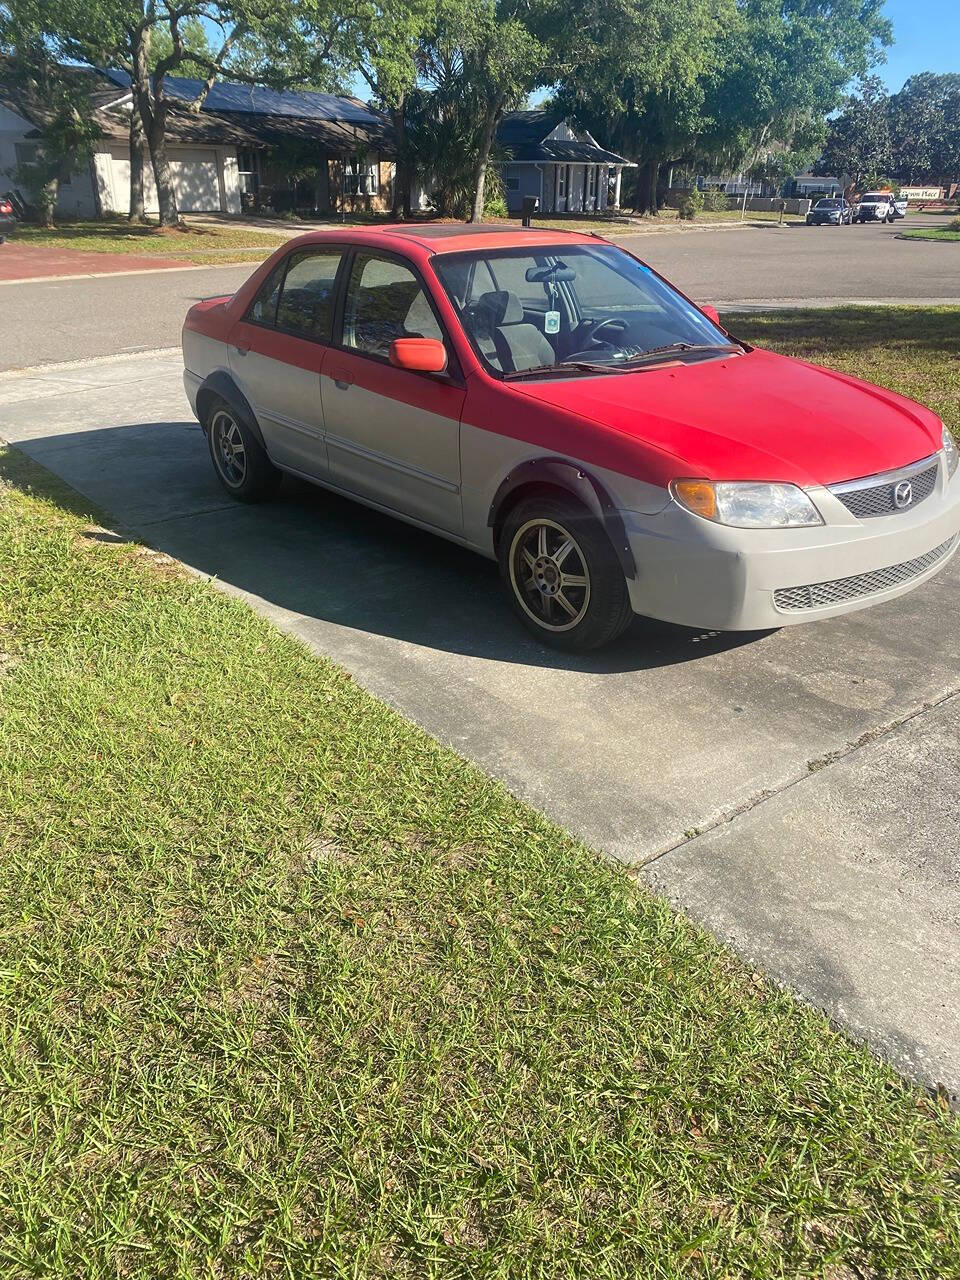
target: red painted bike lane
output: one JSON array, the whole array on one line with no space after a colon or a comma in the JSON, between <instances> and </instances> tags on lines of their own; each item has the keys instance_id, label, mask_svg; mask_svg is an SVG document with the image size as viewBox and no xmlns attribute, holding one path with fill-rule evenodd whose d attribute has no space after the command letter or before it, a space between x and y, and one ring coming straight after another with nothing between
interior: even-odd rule
<instances>
[{"instance_id":1,"label":"red painted bike lane","mask_svg":"<svg viewBox=\"0 0 960 1280\"><path fill-rule=\"evenodd\" d=\"M13 239L0 244L0 283L77 276L102 275L130 272L192 268L197 265L185 260L169 257L114 253L87 252L69 249L52 249L22 244Z\"/></svg>"}]
</instances>

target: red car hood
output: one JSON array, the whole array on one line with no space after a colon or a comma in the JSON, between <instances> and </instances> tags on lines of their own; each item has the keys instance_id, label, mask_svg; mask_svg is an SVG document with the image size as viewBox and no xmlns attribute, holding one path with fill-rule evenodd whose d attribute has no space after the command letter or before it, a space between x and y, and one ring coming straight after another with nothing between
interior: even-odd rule
<instances>
[{"instance_id":1,"label":"red car hood","mask_svg":"<svg viewBox=\"0 0 960 1280\"><path fill-rule=\"evenodd\" d=\"M513 383L513 389L672 454L678 461L677 475L723 480L756 480L826 485L902 467L941 449L941 424L933 412L899 395L848 376L757 349L745 355L686 365L674 365L623 375Z\"/></svg>"}]
</instances>

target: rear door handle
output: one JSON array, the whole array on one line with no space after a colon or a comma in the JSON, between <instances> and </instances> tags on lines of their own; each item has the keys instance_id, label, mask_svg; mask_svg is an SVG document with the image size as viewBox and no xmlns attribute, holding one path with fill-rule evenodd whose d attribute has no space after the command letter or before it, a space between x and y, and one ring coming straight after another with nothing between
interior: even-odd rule
<instances>
[{"instance_id":1,"label":"rear door handle","mask_svg":"<svg viewBox=\"0 0 960 1280\"><path fill-rule=\"evenodd\" d=\"M333 380L336 387L341 390L347 390L353 383L352 373L346 368L334 366L328 372L328 376Z\"/></svg>"},{"instance_id":2,"label":"rear door handle","mask_svg":"<svg viewBox=\"0 0 960 1280\"><path fill-rule=\"evenodd\" d=\"M244 345L238 344L235 347L236 353L241 356L246 356L250 350L249 344Z\"/></svg>"}]
</instances>

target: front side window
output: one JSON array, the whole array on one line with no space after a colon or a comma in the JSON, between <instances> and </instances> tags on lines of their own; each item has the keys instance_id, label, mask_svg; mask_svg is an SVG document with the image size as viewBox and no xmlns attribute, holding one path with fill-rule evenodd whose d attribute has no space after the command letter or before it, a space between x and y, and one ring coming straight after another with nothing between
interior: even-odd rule
<instances>
[{"instance_id":1,"label":"front side window","mask_svg":"<svg viewBox=\"0 0 960 1280\"><path fill-rule=\"evenodd\" d=\"M276 327L314 340L329 341L332 333L334 294L336 278L342 254L338 251L296 253L291 256L284 279L277 309Z\"/></svg>"},{"instance_id":2,"label":"front side window","mask_svg":"<svg viewBox=\"0 0 960 1280\"><path fill-rule=\"evenodd\" d=\"M436 271L459 314L468 337L490 371L507 376L531 372L569 376L576 372L616 370L665 358L693 361L741 349L700 311L644 265L613 245L577 245L442 255L435 259Z\"/></svg>"},{"instance_id":3,"label":"front side window","mask_svg":"<svg viewBox=\"0 0 960 1280\"><path fill-rule=\"evenodd\" d=\"M245 317L247 321L273 327L276 322L276 314L283 278L286 268L286 261L282 260L271 272L257 294Z\"/></svg>"},{"instance_id":4,"label":"front side window","mask_svg":"<svg viewBox=\"0 0 960 1280\"><path fill-rule=\"evenodd\" d=\"M423 337L443 339L443 333L421 284L411 270L393 260L360 253L355 258L346 295L343 326L343 346L371 355L387 359L392 340L407 337Z\"/></svg>"}]
</instances>

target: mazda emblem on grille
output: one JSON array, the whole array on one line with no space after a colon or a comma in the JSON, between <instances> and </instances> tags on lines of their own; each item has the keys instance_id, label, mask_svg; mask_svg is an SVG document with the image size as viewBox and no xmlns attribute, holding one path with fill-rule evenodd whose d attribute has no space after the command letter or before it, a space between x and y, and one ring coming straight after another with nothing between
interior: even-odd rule
<instances>
[{"instance_id":1,"label":"mazda emblem on grille","mask_svg":"<svg viewBox=\"0 0 960 1280\"><path fill-rule=\"evenodd\" d=\"M913 501L913 487L911 481L902 481L895 486L893 492L893 500L897 509L903 509L911 505Z\"/></svg>"}]
</instances>

